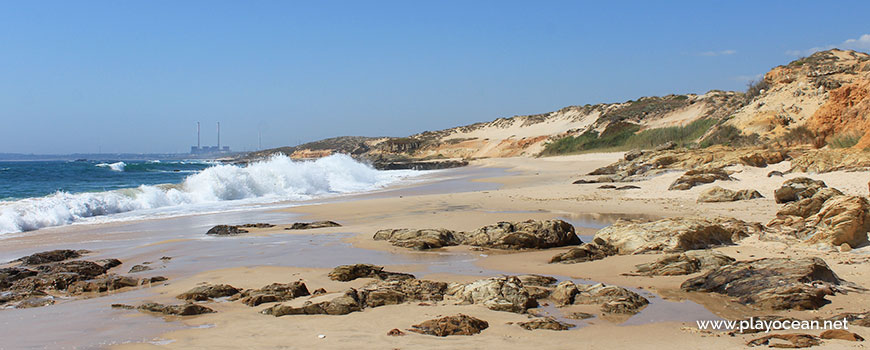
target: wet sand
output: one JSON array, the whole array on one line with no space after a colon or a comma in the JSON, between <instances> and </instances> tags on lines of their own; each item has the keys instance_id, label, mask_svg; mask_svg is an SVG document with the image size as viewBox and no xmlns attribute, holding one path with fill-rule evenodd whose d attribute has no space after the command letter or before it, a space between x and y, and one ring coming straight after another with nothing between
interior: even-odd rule
<instances>
[{"instance_id":1,"label":"wet sand","mask_svg":"<svg viewBox=\"0 0 870 350\"><path fill-rule=\"evenodd\" d=\"M637 264L653 261L660 255L617 256L582 264L546 264L550 257L568 248L518 252L453 247L426 252L415 252L370 239L375 231L386 228L443 228L467 231L500 221L561 218L572 223L585 242L598 230L621 218L656 218L687 215L719 215L760 222L769 222L777 209L771 193L785 178L766 178L765 173L789 166L785 163L763 168L739 168L736 181L715 184L728 188L754 188L768 198L732 203L698 204L694 202L703 187L685 191L665 190L680 173L669 173L636 184L641 190L617 191L596 189L597 185L571 185L579 175L617 160L620 154L590 154L577 156L538 159L516 158L477 161L474 167L436 172L426 182L367 194L300 203L278 210L257 210L100 225L84 225L38 231L1 241L0 257L9 260L38 251L59 248L88 249L95 252L86 258L116 257L125 262L116 271L125 274L134 263L153 262L157 269L133 275L140 277L159 275L171 278L164 285L82 300L64 301L44 308L0 311L0 338L8 348L76 347L159 348L433 348L565 348L565 344L583 348L732 348L746 343L748 336L729 337L698 332L693 320L742 317L758 313L717 297L679 293L679 284L690 276L654 277L624 276ZM564 279L610 283L634 290L648 297L652 303L635 316L616 319L601 317L572 323L578 326L570 331L527 331L507 322L525 321L529 316L489 310L479 305L454 305L446 301L433 306L410 304L380 307L342 316L267 316L257 312L268 305L251 308L234 302L208 303L219 313L188 317L163 318L131 311L108 308L111 303L176 302L174 296L202 282L225 283L244 288L258 288L274 282L288 283L302 278L311 290L322 287L332 292L367 282L363 280L344 283L329 280L325 275L333 266L355 263L386 265L388 270L414 273L417 277L445 281L465 281L504 274L538 273ZM848 253L825 253L817 250L749 239L737 245L718 249L740 260L770 256L822 256L843 279L870 287L866 264L841 264L850 259L867 257L870 249L860 248ZM437 316L462 313L488 320L490 328L476 336L440 338L416 334L389 338L385 333L394 328L402 329ZM811 317L849 311L866 311L867 294L829 296L831 304L816 312L791 312L794 316ZM233 237L206 237L203 232L215 224L240 224L266 221L280 226ZM847 193L866 195L866 180L845 173L814 176ZM289 231L282 229L293 221L334 220L343 227ZM565 310L597 313L597 307L572 307L562 310L546 306L533 312L561 317ZM851 347L856 344L830 341L823 348ZM30 330L42 337L20 337ZM858 334L870 336L866 330L856 326ZM161 263L162 256L173 258Z\"/></svg>"}]
</instances>

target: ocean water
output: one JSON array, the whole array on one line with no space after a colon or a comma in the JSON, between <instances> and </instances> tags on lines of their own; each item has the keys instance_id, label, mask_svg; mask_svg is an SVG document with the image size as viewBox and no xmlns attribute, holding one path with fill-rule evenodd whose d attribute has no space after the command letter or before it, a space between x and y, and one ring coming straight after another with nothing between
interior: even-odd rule
<instances>
[{"instance_id":1,"label":"ocean water","mask_svg":"<svg viewBox=\"0 0 870 350\"><path fill-rule=\"evenodd\" d=\"M46 227L74 224L137 219L237 209L241 207L287 201L298 201L350 193L372 191L423 173L414 171L380 171L344 155L335 155L312 161L296 161L284 156L277 156L265 161L242 166L195 161L68 161L0 162L0 234L30 231Z\"/></svg>"}]
</instances>

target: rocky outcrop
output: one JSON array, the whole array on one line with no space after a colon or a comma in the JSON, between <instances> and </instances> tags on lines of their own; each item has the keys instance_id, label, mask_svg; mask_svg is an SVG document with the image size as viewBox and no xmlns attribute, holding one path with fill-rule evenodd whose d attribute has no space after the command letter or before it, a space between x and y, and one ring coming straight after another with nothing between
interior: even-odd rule
<instances>
[{"instance_id":1,"label":"rocky outcrop","mask_svg":"<svg viewBox=\"0 0 870 350\"><path fill-rule=\"evenodd\" d=\"M412 274L394 272L384 271L384 267L368 264L356 264L352 265L344 265L334 268L328 275L330 279L343 282L350 281L360 278L375 278L383 280L407 279L411 279L415 278Z\"/></svg>"},{"instance_id":2,"label":"rocky outcrop","mask_svg":"<svg viewBox=\"0 0 870 350\"><path fill-rule=\"evenodd\" d=\"M830 329L821 333L819 337L822 339L830 339L850 341L864 341L864 338L859 335L855 333L844 330L834 329Z\"/></svg>"},{"instance_id":3,"label":"rocky outcrop","mask_svg":"<svg viewBox=\"0 0 870 350\"><path fill-rule=\"evenodd\" d=\"M805 177L798 177L785 181L782 186L774 191L774 198L777 203L786 203L812 197L817 191L828 186L823 181L815 180Z\"/></svg>"},{"instance_id":4,"label":"rocky outcrop","mask_svg":"<svg viewBox=\"0 0 870 350\"><path fill-rule=\"evenodd\" d=\"M500 222L496 224L485 226L470 233L460 232L444 229L424 229L420 230L406 229L388 229L376 231L373 240L385 240L396 246L423 250L463 244L482 247L502 249L538 249L578 244L580 243L572 225L562 220L529 220L521 222Z\"/></svg>"},{"instance_id":5,"label":"rocky outcrop","mask_svg":"<svg viewBox=\"0 0 870 350\"><path fill-rule=\"evenodd\" d=\"M573 327L573 325L561 322L552 317L547 317L543 318L539 318L535 319L525 322L519 322L518 325L523 328L527 330L543 329L548 330L560 331L567 330Z\"/></svg>"},{"instance_id":6,"label":"rocky outcrop","mask_svg":"<svg viewBox=\"0 0 870 350\"><path fill-rule=\"evenodd\" d=\"M352 312L361 311L363 307L356 289L351 288L343 292L321 295L310 299L300 306L295 306L279 304L268 308L261 311L261 313L278 317L288 315L301 315L305 314L310 315L318 314L331 315L344 315Z\"/></svg>"},{"instance_id":7,"label":"rocky outcrop","mask_svg":"<svg viewBox=\"0 0 870 350\"><path fill-rule=\"evenodd\" d=\"M749 200L763 197L758 191L746 189L736 191L723 188L718 186L714 186L702 192L697 199L698 202L710 203L719 202L730 202L744 200Z\"/></svg>"},{"instance_id":8,"label":"rocky outcrop","mask_svg":"<svg viewBox=\"0 0 870 350\"><path fill-rule=\"evenodd\" d=\"M671 190L687 190L699 185L716 182L717 180L728 181L733 180L723 168L704 168L700 169L690 170L673 182L668 189Z\"/></svg>"},{"instance_id":9,"label":"rocky outcrop","mask_svg":"<svg viewBox=\"0 0 870 350\"><path fill-rule=\"evenodd\" d=\"M530 248L539 249L581 244L580 240L576 235L573 225L561 220L530 220L522 222L500 222L494 225L485 226L466 235L463 244L493 248L506 249L523 249Z\"/></svg>"},{"instance_id":10,"label":"rocky outcrop","mask_svg":"<svg viewBox=\"0 0 870 350\"><path fill-rule=\"evenodd\" d=\"M555 255L550 259L549 263L576 263L599 260L612 255L617 255L617 251L612 247L602 240L583 244L577 247L573 247L566 252Z\"/></svg>"},{"instance_id":11,"label":"rocky outcrop","mask_svg":"<svg viewBox=\"0 0 870 350\"><path fill-rule=\"evenodd\" d=\"M341 225L333 221L317 221L313 222L298 222L293 224L289 227L285 228L285 230L296 230L313 229L331 227L340 227Z\"/></svg>"},{"instance_id":12,"label":"rocky outcrop","mask_svg":"<svg viewBox=\"0 0 870 350\"><path fill-rule=\"evenodd\" d=\"M218 225L213 227L206 232L207 235L226 236L236 235L250 232L247 230L243 229L238 226L228 225Z\"/></svg>"},{"instance_id":13,"label":"rocky outcrop","mask_svg":"<svg viewBox=\"0 0 870 350\"><path fill-rule=\"evenodd\" d=\"M31 255L20 258L14 261L21 262L22 265L28 265L32 266L45 264L55 262L60 262L66 260L79 258L84 254L90 253L86 250L81 250L59 249L60 250L55 250L36 253Z\"/></svg>"},{"instance_id":14,"label":"rocky outcrop","mask_svg":"<svg viewBox=\"0 0 870 350\"><path fill-rule=\"evenodd\" d=\"M305 284L299 281L290 283L284 284L278 283L274 283L255 290L246 290L240 293L241 302L251 307L259 305L264 303L288 301L299 297L311 295Z\"/></svg>"},{"instance_id":15,"label":"rocky outcrop","mask_svg":"<svg viewBox=\"0 0 870 350\"><path fill-rule=\"evenodd\" d=\"M835 196L826 201L818 213L807 219L806 226L812 228L808 235L806 242L810 244L823 243L839 246L843 244L848 244L852 247L864 246L868 241L868 231L870 231L870 204L866 198L855 196Z\"/></svg>"},{"instance_id":16,"label":"rocky outcrop","mask_svg":"<svg viewBox=\"0 0 870 350\"><path fill-rule=\"evenodd\" d=\"M536 300L531 297L523 286L523 283L516 277L497 277L475 281L467 284L456 283L450 284L446 294L451 297L457 299L462 303L467 304L479 304L496 311L503 311L521 313L530 308L537 306Z\"/></svg>"},{"instance_id":17,"label":"rocky outcrop","mask_svg":"<svg viewBox=\"0 0 870 350\"><path fill-rule=\"evenodd\" d=\"M397 280L378 281L367 285L358 290L358 294L364 307L375 307L400 304L407 302L435 302L442 301L447 293L448 283L434 281L414 279L403 279Z\"/></svg>"},{"instance_id":18,"label":"rocky outcrop","mask_svg":"<svg viewBox=\"0 0 870 350\"><path fill-rule=\"evenodd\" d=\"M254 223L252 224L246 224L240 225L237 227L244 228L270 228L275 226L274 224L264 223Z\"/></svg>"},{"instance_id":19,"label":"rocky outcrop","mask_svg":"<svg viewBox=\"0 0 870 350\"><path fill-rule=\"evenodd\" d=\"M127 276L107 275L109 276L83 281L78 281L74 282L67 288L67 292L73 295L85 293L98 293L112 291L128 287L135 287L140 285L140 279L128 277Z\"/></svg>"},{"instance_id":20,"label":"rocky outcrop","mask_svg":"<svg viewBox=\"0 0 870 350\"><path fill-rule=\"evenodd\" d=\"M637 273L644 275L659 275L664 276L685 275L718 268L735 262L735 259L714 251L707 250L703 251L692 251L676 254L667 254L651 263L642 264L636 265Z\"/></svg>"},{"instance_id":21,"label":"rocky outcrop","mask_svg":"<svg viewBox=\"0 0 870 350\"><path fill-rule=\"evenodd\" d=\"M216 312L212 309L201 305L190 303L179 305L167 305L156 303L146 303L135 308L138 310L168 315L185 316L197 315ZM130 308L129 306L123 305L113 305L113 307L120 308Z\"/></svg>"},{"instance_id":22,"label":"rocky outcrop","mask_svg":"<svg viewBox=\"0 0 870 350\"><path fill-rule=\"evenodd\" d=\"M681 290L719 293L735 298L738 302L762 309L783 310L791 309L806 310L817 309L826 303L825 296L834 294L842 282L821 258L788 259L784 258L768 258L758 260L738 262L712 270L702 275L685 281L681 286Z\"/></svg>"},{"instance_id":23,"label":"rocky outcrop","mask_svg":"<svg viewBox=\"0 0 870 350\"><path fill-rule=\"evenodd\" d=\"M240 290L232 286L224 284L217 284L213 285L209 285L199 286L177 296L178 299L186 300L199 301L232 296L240 292Z\"/></svg>"},{"instance_id":24,"label":"rocky outcrop","mask_svg":"<svg viewBox=\"0 0 870 350\"><path fill-rule=\"evenodd\" d=\"M733 244L734 229L730 230L715 220L709 219L685 217L687 218L670 218L651 222L639 223L621 220L606 228L599 230L595 235L595 243L609 247L619 254L623 255L653 252L677 252L696 249L705 249L722 245Z\"/></svg>"},{"instance_id":25,"label":"rocky outcrop","mask_svg":"<svg viewBox=\"0 0 870 350\"><path fill-rule=\"evenodd\" d=\"M600 304L603 312L608 313L631 314L636 313L649 303L647 299L637 293L621 287L601 284L584 284L578 285L570 281L563 281L557 285L550 297L556 304L562 306L574 304Z\"/></svg>"},{"instance_id":26,"label":"rocky outcrop","mask_svg":"<svg viewBox=\"0 0 870 350\"><path fill-rule=\"evenodd\" d=\"M821 344L818 337L808 334L772 334L763 337L751 340L747 342L747 346L767 346L773 348L805 348L815 346Z\"/></svg>"},{"instance_id":27,"label":"rocky outcrop","mask_svg":"<svg viewBox=\"0 0 870 350\"><path fill-rule=\"evenodd\" d=\"M386 229L377 231L372 239L377 240L389 241L392 245L407 248L412 248L416 250L425 250L458 245L462 242L462 238L461 234L451 230L443 229L422 229L418 230L410 229Z\"/></svg>"},{"instance_id":28,"label":"rocky outcrop","mask_svg":"<svg viewBox=\"0 0 870 350\"><path fill-rule=\"evenodd\" d=\"M843 195L839 190L826 187L823 182L806 179L799 182L801 191L786 190L789 194L796 193L794 201L790 201L777 212L777 217L767 225L778 234L795 238L809 244L823 244L837 246L847 245L851 248L867 244L868 236L870 229L870 202L864 197ZM789 189L796 186L784 185L781 189Z\"/></svg>"},{"instance_id":29,"label":"rocky outcrop","mask_svg":"<svg viewBox=\"0 0 870 350\"><path fill-rule=\"evenodd\" d=\"M436 319L425 321L419 324L413 326L409 330L417 333L437 336L442 337L456 335L476 335L490 326L486 321L473 317L462 314L451 316L447 316Z\"/></svg>"}]
</instances>

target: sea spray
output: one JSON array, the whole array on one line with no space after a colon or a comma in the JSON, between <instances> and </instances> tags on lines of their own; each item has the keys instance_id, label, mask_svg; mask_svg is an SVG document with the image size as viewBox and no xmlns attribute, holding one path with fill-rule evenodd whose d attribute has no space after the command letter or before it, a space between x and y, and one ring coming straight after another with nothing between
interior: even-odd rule
<instances>
[{"instance_id":1,"label":"sea spray","mask_svg":"<svg viewBox=\"0 0 870 350\"><path fill-rule=\"evenodd\" d=\"M294 161L283 155L275 156L265 161L254 163L244 167L235 165L215 165L187 177L179 184L149 185L110 191L77 193L57 192L51 195L5 202L0 202L0 233L30 231L45 227L66 225L88 218L160 208L173 208L175 212L195 212L197 206L218 203L232 205L233 201L264 203L291 200L303 200L338 194L369 191L377 189L413 175L414 171L379 171L348 156L338 154L312 161ZM115 171L123 171L124 165L112 166L118 163L104 165Z\"/></svg>"}]
</instances>

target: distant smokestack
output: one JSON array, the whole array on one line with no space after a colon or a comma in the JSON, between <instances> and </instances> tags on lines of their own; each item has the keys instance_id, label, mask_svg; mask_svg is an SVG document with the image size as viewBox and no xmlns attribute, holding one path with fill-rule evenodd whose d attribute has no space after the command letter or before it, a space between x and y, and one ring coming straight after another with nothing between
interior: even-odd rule
<instances>
[{"instance_id":1,"label":"distant smokestack","mask_svg":"<svg viewBox=\"0 0 870 350\"><path fill-rule=\"evenodd\" d=\"M197 147L198 149L201 148L200 137L200 122L197 122Z\"/></svg>"},{"instance_id":2,"label":"distant smokestack","mask_svg":"<svg viewBox=\"0 0 870 350\"><path fill-rule=\"evenodd\" d=\"M220 122L217 122L217 144L218 152L220 149Z\"/></svg>"}]
</instances>

